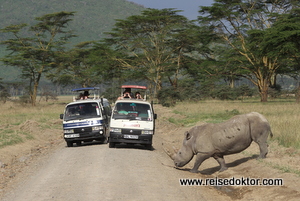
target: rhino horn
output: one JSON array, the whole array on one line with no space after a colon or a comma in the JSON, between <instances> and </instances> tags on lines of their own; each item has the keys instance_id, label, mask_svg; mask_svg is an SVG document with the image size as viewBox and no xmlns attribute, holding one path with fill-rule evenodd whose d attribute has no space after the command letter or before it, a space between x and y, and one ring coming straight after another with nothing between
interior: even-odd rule
<instances>
[{"instance_id":1,"label":"rhino horn","mask_svg":"<svg viewBox=\"0 0 300 201\"><path fill-rule=\"evenodd\" d=\"M172 153L163 146L162 145L163 149L168 156L173 160L174 160L174 155L175 153L172 154Z\"/></svg>"}]
</instances>

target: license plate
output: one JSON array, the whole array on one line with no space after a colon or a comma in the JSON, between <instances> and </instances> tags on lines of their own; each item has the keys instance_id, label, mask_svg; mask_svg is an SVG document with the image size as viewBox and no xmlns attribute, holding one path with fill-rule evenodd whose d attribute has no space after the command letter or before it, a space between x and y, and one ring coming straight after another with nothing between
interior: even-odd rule
<instances>
[{"instance_id":1,"label":"license plate","mask_svg":"<svg viewBox=\"0 0 300 201\"><path fill-rule=\"evenodd\" d=\"M124 135L124 138L129 139L138 139L138 135Z\"/></svg>"},{"instance_id":2,"label":"license plate","mask_svg":"<svg viewBox=\"0 0 300 201\"><path fill-rule=\"evenodd\" d=\"M73 138L80 137L80 135L78 134L70 134L66 135L65 133L64 137L67 138Z\"/></svg>"}]
</instances>

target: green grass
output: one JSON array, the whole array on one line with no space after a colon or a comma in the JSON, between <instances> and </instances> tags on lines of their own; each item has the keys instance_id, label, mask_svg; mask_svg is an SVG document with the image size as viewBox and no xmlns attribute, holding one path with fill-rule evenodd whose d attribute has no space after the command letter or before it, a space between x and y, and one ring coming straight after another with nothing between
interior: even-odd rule
<instances>
[{"instance_id":1,"label":"green grass","mask_svg":"<svg viewBox=\"0 0 300 201\"><path fill-rule=\"evenodd\" d=\"M184 126L192 126L196 124L196 123L200 121L210 123L219 123L224 121L232 117L232 116L240 114L240 113L238 110L234 109L230 111L227 110L223 111L222 111L216 114L204 113L186 113L183 111L181 112L177 110L174 110L173 113L178 114L185 116L185 118L183 119L178 119L171 117L167 120L170 120L168 121L177 125Z\"/></svg>"},{"instance_id":2,"label":"green grass","mask_svg":"<svg viewBox=\"0 0 300 201\"><path fill-rule=\"evenodd\" d=\"M271 167L275 169L279 170L284 173L293 173L300 177L300 171L292 168L288 166L275 164L270 163L260 160L258 161L261 162L269 167Z\"/></svg>"},{"instance_id":3,"label":"green grass","mask_svg":"<svg viewBox=\"0 0 300 201\"><path fill-rule=\"evenodd\" d=\"M23 138L17 133L16 132L16 131L8 129L1 129L0 132L0 148L11 145L17 144L23 142Z\"/></svg>"}]
</instances>

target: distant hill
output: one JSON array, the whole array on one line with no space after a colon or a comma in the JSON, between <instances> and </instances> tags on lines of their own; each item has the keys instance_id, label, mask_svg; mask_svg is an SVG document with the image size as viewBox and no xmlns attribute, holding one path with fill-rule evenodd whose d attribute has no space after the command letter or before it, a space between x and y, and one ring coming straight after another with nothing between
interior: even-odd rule
<instances>
[{"instance_id":1,"label":"distant hill","mask_svg":"<svg viewBox=\"0 0 300 201\"><path fill-rule=\"evenodd\" d=\"M69 27L72 31L73 30L78 37L72 41L75 44L85 41L98 40L104 37L104 32L110 31L115 23L115 19L124 19L132 15L139 15L145 8L140 5L124 0L63 0L65 1L57 0L0 0L0 20L1 18L0 28L3 28L9 25L22 23L33 24L35 21L35 17L39 17L46 14L63 11L75 11L76 13ZM18 80L18 75L17 77L18 70L9 68L0 63L0 77L4 78L3 81L14 80ZM3 47L0 47L0 57L2 57L4 53ZM0 34L0 40L5 40L4 36Z\"/></svg>"}]
</instances>

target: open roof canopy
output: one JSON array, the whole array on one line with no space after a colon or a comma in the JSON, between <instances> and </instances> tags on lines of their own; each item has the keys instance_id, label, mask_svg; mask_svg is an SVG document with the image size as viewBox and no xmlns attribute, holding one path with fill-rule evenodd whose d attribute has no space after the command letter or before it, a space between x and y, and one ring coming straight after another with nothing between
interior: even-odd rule
<instances>
[{"instance_id":1,"label":"open roof canopy","mask_svg":"<svg viewBox=\"0 0 300 201\"><path fill-rule=\"evenodd\" d=\"M88 87L84 88L72 89L71 91L75 92L78 91L83 91L94 90L98 90L101 88L97 87Z\"/></svg>"},{"instance_id":2,"label":"open roof canopy","mask_svg":"<svg viewBox=\"0 0 300 201\"><path fill-rule=\"evenodd\" d=\"M122 88L127 88L140 89L145 89L146 91L147 87L146 86L134 85L122 85L121 88L124 89Z\"/></svg>"}]
</instances>

